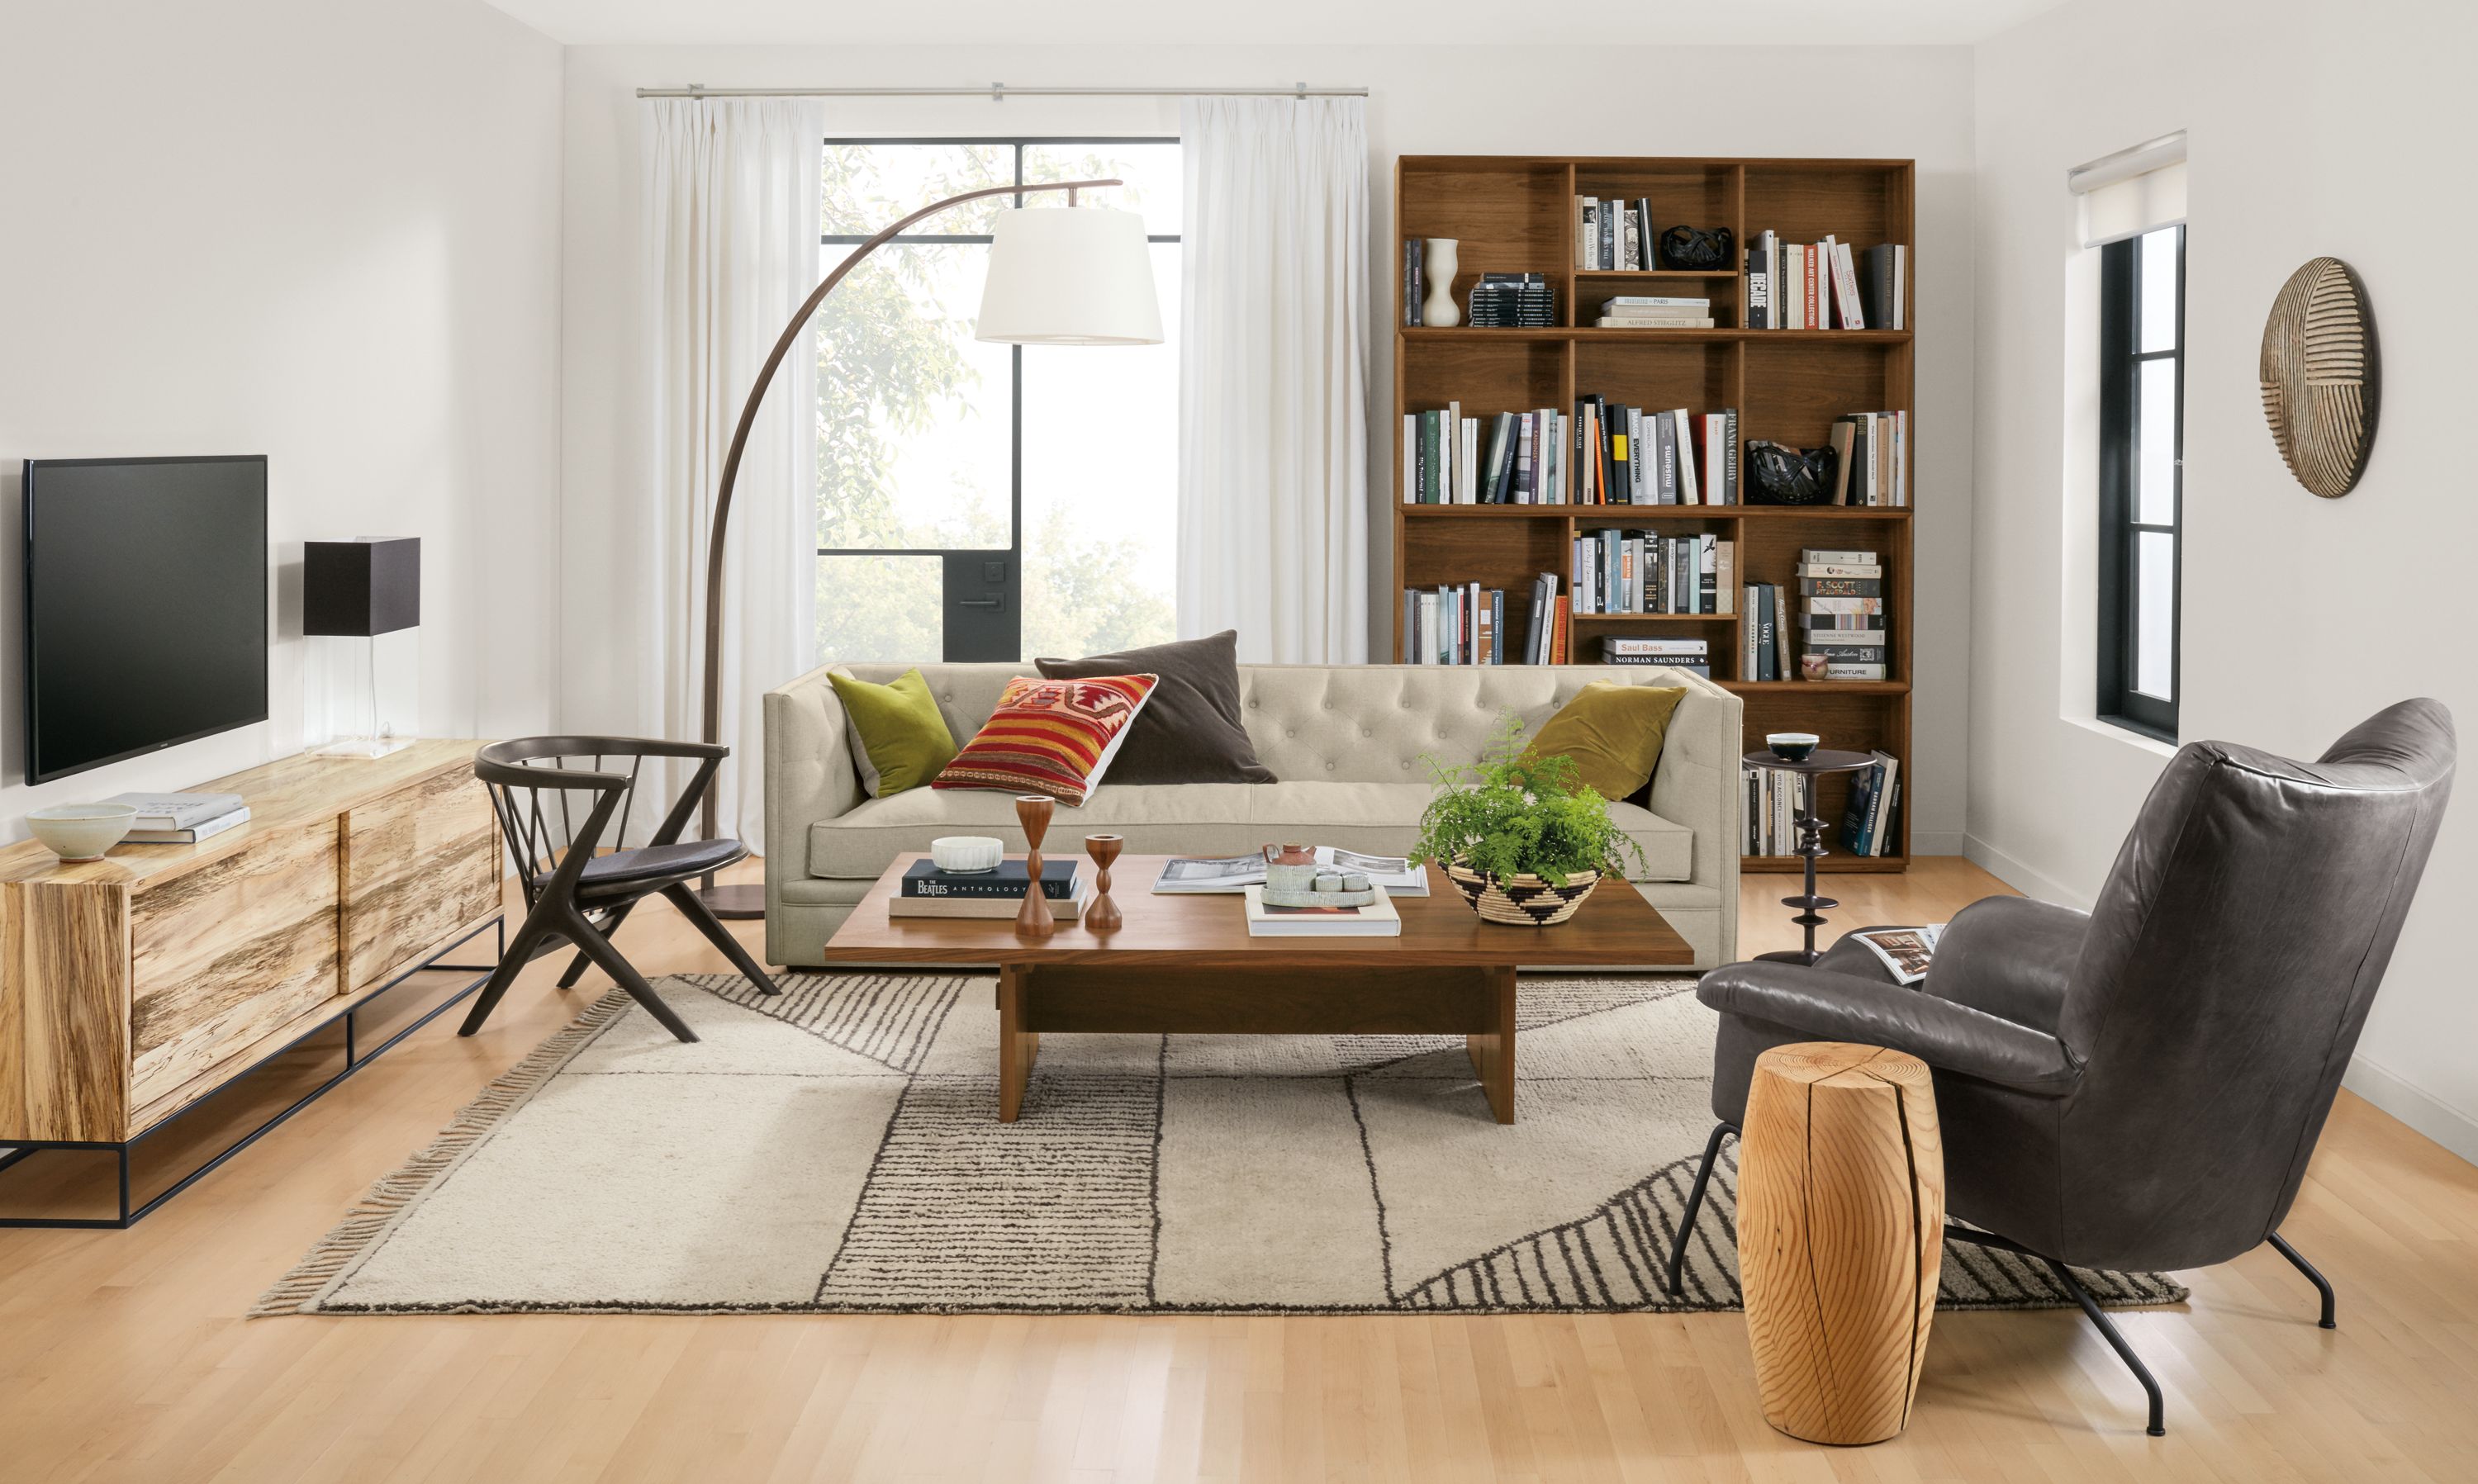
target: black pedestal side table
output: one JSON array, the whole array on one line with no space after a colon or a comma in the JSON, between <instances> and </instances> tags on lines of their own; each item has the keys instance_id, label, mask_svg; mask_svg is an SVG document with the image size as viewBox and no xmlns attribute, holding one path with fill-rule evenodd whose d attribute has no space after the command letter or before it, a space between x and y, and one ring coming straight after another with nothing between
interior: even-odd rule
<instances>
[{"instance_id":1,"label":"black pedestal side table","mask_svg":"<svg viewBox=\"0 0 2478 1484\"><path fill-rule=\"evenodd\" d=\"M1757 960L1811 966L1819 956L1815 944L1815 929L1826 921L1818 910L1838 906L1837 900L1817 895L1817 861L1828 853L1822 842L1823 822L1811 807L1802 807L1795 816L1801 843L1797 853L1805 858L1804 894L1783 898L1783 904L1803 909L1792 920L1806 931L1804 950L1785 950L1757 955ZM1746 752L1743 760L1748 766L1807 775L1804 803L1813 805L1814 778L1826 774L1854 771L1869 767L1876 761L1871 754L1819 749L1793 763L1767 749Z\"/></svg>"}]
</instances>

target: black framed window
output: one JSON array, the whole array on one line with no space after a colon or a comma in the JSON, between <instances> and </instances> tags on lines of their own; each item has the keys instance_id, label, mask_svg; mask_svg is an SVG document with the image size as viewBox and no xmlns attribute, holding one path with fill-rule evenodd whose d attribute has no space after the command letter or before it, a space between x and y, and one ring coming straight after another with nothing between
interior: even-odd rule
<instances>
[{"instance_id":1,"label":"black framed window","mask_svg":"<svg viewBox=\"0 0 2478 1484\"><path fill-rule=\"evenodd\" d=\"M2180 683L2180 573L2182 551L2182 442L2185 228L2178 224L2101 246L2098 677L2097 708L2100 718L2172 743L2177 740Z\"/></svg>"},{"instance_id":2,"label":"black framed window","mask_svg":"<svg viewBox=\"0 0 2478 1484\"><path fill-rule=\"evenodd\" d=\"M877 249L822 303L813 325L818 358L817 651L820 660L1016 660L1038 654L1083 655L1175 638L1177 346L1182 165L1176 138L993 138L823 140L821 276L891 221L940 198L984 188L1100 177L1125 180L1091 202L1140 213L1146 223L1167 338L1161 346L1092 348L981 344L973 334L998 212L1010 209L1067 209L1065 192L993 197L952 208Z\"/></svg>"}]
</instances>

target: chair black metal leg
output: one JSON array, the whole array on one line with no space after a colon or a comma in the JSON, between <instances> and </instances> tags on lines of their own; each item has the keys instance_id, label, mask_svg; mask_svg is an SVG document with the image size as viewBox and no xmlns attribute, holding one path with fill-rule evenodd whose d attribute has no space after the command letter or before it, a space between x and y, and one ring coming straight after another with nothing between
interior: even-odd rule
<instances>
[{"instance_id":1,"label":"chair black metal leg","mask_svg":"<svg viewBox=\"0 0 2478 1484\"><path fill-rule=\"evenodd\" d=\"M1666 1291L1674 1298L1682 1294L1682 1270L1688 1245L1692 1239L1695 1225L1724 1138L1737 1131L1734 1125L1724 1121L1716 1124L1708 1138L1696 1177L1692 1185L1667 1264L1665 1278Z\"/></svg>"},{"instance_id":2,"label":"chair black metal leg","mask_svg":"<svg viewBox=\"0 0 2478 1484\"><path fill-rule=\"evenodd\" d=\"M662 893L764 994L775 994L781 993L771 977L692 889L683 883L665 888Z\"/></svg>"},{"instance_id":3,"label":"chair black metal leg","mask_svg":"<svg viewBox=\"0 0 2478 1484\"><path fill-rule=\"evenodd\" d=\"M2326 1330L2336 1328L2336 1295L2328 1280L2275 1230L2268 1237L2269 1244L2314 1285L2320 1296L2320 1313L2317 1325Z\"/></svg>"},{"instance_id":4,"label":"chair black metal leg","mask_svg":"<svg viewBox=\"0 0 2478 1484\"><path fill-rule=\"evenodd\" d=\"M573 989L592 963L590 956L580 950L573 955L570 963L556 984L556 988L563 991ZM606 938L613 938L636 903L630 900L611 910L600 930Z\"/></svg>"},{"instance_id":5,"label":"chair black metal leg","mask_svg":"<svg viewBox=\"0 0 2478 1484\"><path fill-rule=\"evenodd\" d=\"M544 940L557 931L557 914L546 906L536 906L514 934L506 940L497 964L487 983L476 996L457 1034L468 1038L480 1030L516 977L531 961Z\"/></svg>"},{"instance_id":6,"label":"chair black metal leg","mask_svg":"<svg viewBox=\"0 0 2478 1484\"><path fill-rule=\"evenodd\" d=\"M2043 1257L2042 1261L2067 1290L2119 1358L2134 1373L2145 1391L2148 1402L2147 1434L2154 1437L2164 1436L2164 1396L2157 1381L2113 1323L2064 1265Z\"/></svg>"},{"instance_id":7,"label":"chair black metal leg","mask_svg":"<svg viewBox=\"0 0 2478 1484\"><path fill-rule=\"evenodd\" d=\"M632 965L580 914L570 914L562 930L651 1016L681 1042L696 1042L699 1038L660 996Z\"/></svg>"}]
</instances>

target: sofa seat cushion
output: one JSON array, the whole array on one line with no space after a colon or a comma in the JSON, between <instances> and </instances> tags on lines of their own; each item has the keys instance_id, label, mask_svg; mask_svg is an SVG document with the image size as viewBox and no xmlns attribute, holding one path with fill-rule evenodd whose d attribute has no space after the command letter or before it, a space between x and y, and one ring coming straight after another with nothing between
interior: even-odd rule
<instances>
[{"instance_id":1,"label":"sofa seat cushion","mask_svg":"<svg viewBox=\"0 0 2478 1484\"><path fill-rule=\"evenodd\" d=\"M1403 854L1417 839L1417 822L1433 792L1427 784L1285 782L1270 784L1104 785L1080 808L1056 810L1045 844L1049 854L1080 853L1085 833L1115 833L1125 837L1127 854L1237 855L1270 843L1296 841L1385 854ZM822 879L873 879L904 852L926 851L932 839L947 834L985 834L1015 842L1022 840L1011 796L994 792L917 790L862 802L846 815L812 825L808 874ZM1645 851L1646 868L1628 867L1631 878L1649 881L1684 881L1691 877L1692 832L1634 804L1611 804L1611 817Z\"/></svg>"}]
</instances>

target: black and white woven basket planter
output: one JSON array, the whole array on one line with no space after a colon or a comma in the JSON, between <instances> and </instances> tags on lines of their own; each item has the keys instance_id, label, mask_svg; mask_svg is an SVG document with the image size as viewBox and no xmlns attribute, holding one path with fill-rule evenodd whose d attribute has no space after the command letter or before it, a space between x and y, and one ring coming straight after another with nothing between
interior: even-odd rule
<instances>
[{"instance_id":1,"label":"black and white woven basket planter","mask_svg":"<svg viewBox=\"0 0 2478 1484\"><path fill-rule=\"evenodd\" d=\"M1459 859L1446 864L1445 871L1471 905L1485 920L1512 925L1546 926L1561 922L1574 915L1601 880L1599 871L1573 872L1565 886L1555 885L1541 877L1528 873L1504 877L1476 871Z\"/></svg>"}]
</instances>

